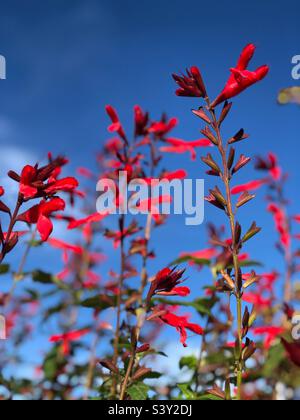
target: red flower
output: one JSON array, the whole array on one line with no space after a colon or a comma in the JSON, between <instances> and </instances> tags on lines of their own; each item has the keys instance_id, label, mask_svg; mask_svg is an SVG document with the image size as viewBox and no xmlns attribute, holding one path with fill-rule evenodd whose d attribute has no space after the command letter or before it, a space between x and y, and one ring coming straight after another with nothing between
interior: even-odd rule
<instances>
[{"instance_id":1,"label":"red flower","mask_svg":"<svg viewBox=\"0 0 300 420\"><path fill-rule=\"evenodd\" d=\"M119 231L115 231L107 230L105 231L104 236L109 239L113 239L114 247L116 249L120 246L122 238L126 238L127 237L132 236L139 232L140 230L136 223L134 221L129 227L123 230L123 232Z\"/></svg>"},{"instance_id":2,"label":"red flower","mask_svg":"<svg viewBox=\"0 0 300 420\"><path fill-rule=\"evenodd\" d=\"M116 111L112 106L108 105L107 107L106 105L106 111L112 121L112 124L109 126L108 131L112 133L117 132L120 137L127 143L127 140L126 135L118 116Z\"/></svg>"},{"instance_id":3,"label":"red flower","mask_svg":"<svg viewBox=\"0 0 300 420\"><path fill-rule=\"evenodd\" d=\"M51 336L49 340L51 343L55 343L62 342L63 346L63 354L66 356L70 354L70 343L78 340L89 333L91 331L88 329L82 329L84 330L75 331L71 331L71 332L59 335L55 335Z\"/></svg>"},{"instance_id":4,"label":"red flower","mask_svg":"<svg viewBox=\"0 0 300 420\"><path fill-rule=\"evenodd\" d=\"M203 97L203 98L207 96L206 90L201 74L199 70L196 66L194 66L187 70L187 75L180 75L173 74L174 81L179 85L179 89L175 92L177 96L190 97Z\"/></svg>"},{"instance_id":5,"label":"red flower","mask_svg":"<svg viewBox=\"0 0 300 420\"><path fill-rule=\"evenodd\" d=\"M33 183L37 181L37 170L36 168L29 165L28 165L23 168L21 175L20 186L20 192L24 197L25 199L29 199L34 197L37 195L38 191L37 187L33 187Z\"/></svg>"},{"instance_id":6,"label":"red flower","mask_svg":"<svg viewBox=\"0 0 300 420\"><path fill-rule=\"evenodd\" d=\"M180 270L165 268L157 274L151 285L147 298L147 302L149 303L151 299L154 295L163 295L168 296L166 295L177 296L175 295L184 296L188 296L190 293L190 289L186 287L176 287L182 283L182 277L185 271L186 270Z\"/></svg>"},{"instance_id":7,"label":"red flower","mask_svg":"<svg viewBox=\"0 0 300 420\"><path fill-rule=\"evenodd\" d=\"M217 250L213 248L208 248L210 249L207 249L199 251L187 253L183 253L179 256L182 258L187 257L191 257L200 260L210 260L217 255Z\"/></svg>"},{"instance_id":8,"label":"red flower","mask_svg":"<svg viewBox=\"0 0 300 420\"><path fill-rule=\"evenodd\" d=\"M160 179L154 178L142 178L143 182L146 182L150 187L150 185L155 186L159 184L160 182L164 182L168 181L170 182L174 180L182 180L186 178L187 176L187 172L184 170L177 170L173 172L164 172L160 177Z\"/></svg>"},{"instance_id":9,"label":"red flower","mask_svg":"<svg viewBox=\"0 0 300 420\"><path fill-rule=\"evenodd\" d=\"M171 172L167 172L163 173L162 177L160 178L163 180L171 181L174 180L182 180L186 178L187 176L187 172L184 170L176 170L178 171Z\"/></svg>"},{"instance_id":10,"label":"red flower","mask_svg":"<svg viewBox=\"0 0 300 420\"><path fill-rule=\"evenodd\" d=\"M74 177L70 177L59 180L57 178L61 171L61 167L67 163L66 159L62 157L58 157L57 159L53 160L50 154L49 157L49 164L40 168L36 165L35 167L28 165L24 167L20 176L11 170L8 175L14 180L20 183L20 193L23 197L24 200L29 200L34 198L51 196L55 194L59 191L72 192L78 187L78 182Z\"/></svg>"},{"instance_id":11,"label":"red flower","mask_svg":"<svg viewBox=\"0 0 300 420\"><path fill-rule=\"evenodd\" d=\"M67 251L69 251L79 255L82 255L84 251L82 247L65 242L58 239L53 238L49 238L48 241L49 244L54 248L62 250L66 252Z\"/></svg>"},{"instance_id":12,"label":"red flower","mask_svg":"<svg viewBox=\"0 0 300 420\"><path fill-rule=\"evenodd\" d=\"M85 218L77 220L72 220L68 226L68 230L72 230L81 226L93 223L98 223L102 221L109 213L103 214L95 213Z\"/></svg>"},{"instance_id":13,"label":"red flower","mask_svg":"<svg viewBox=\"0 0 300 420\"><path fill-rule=\"evenodd\" d=\"M180 139L174 138L169 138L165 141L170 145L168 146L164 146L160 148L160 151L170 153L182 154L187 152L191 154L191 159L194 160L196 159L196 153L195 149L201 147L208 147L212 145L212 143L207 139L202 139L194 141L185 141Z\"/></svg>"},{"instance_id":14,"label":"red flower","mask_svg":"<svg viewBox=\"0 0 300 420\"><path fill-rule=\"evenodd\" d=\"M161 120L162 121L152 123L152 124L148 131L153 134L158 138L159 138L163 139L166 135L176 127L179 121L175 118L173 118L168 121L165 115L164 114Z\"/></svg>"},{"instance_id":15,"label":"red flower","mask_svg":"<svg viewBox=\"0 0 300 420\"><path fill-rule=\"evenodd\" d=\"M289 229L289 225L285 212L276 205L271 203L268 207L268 211L272 213L274 217L275 225L280 237L281 244L282 244L284 248L289 248L290 246L291 239Z\"/></svg>"},{"instance_id":16,"label":"red flower","mask_svg":"<svg viewBox=\"0 0 300 420\"><path fill-rule=\"evenodd\" d=\"M65 192L71 192L75 190L78 186L79 184L77 180L75 178L71 177L67 177L60 180L54 180L52 181L50 180L45 190L47 194L47 195L51 195L55 194L60 191Z\"/></svg>"},{"instance_id":17,"label":"red flower","mask_svg":"<svg viewBox=\"0 0 300 420\"><path fill-rule=\"evenodd\" d=\"M123 145L121 140L120 139L116 137L108 140L105 145L105 151L109 154L115 154L122 149Z\"/></svg>"},{"instance_id":18,"label":"red flower","mask_svg":"<svg viewBox=\"0 0 300 420\"><path fill-rule=\"evenodd\" d=\"M4 195L5 193L5 191L3 187L1 185L0 188L0 197Z\"/></svg>"},{"instance_id":19,"label":"red flower","mask_svg":"<svg viewBox=\"0 0 300 420\"><path fill-rule=\"evenodd\" d=\"M31 224L37 224L37 229L40 234L42 241L47 241L53 230L53 225L49 217L53 213L57 211L63 211L65 208L65 203L62 199L58 198L54 198L49 201L42 200L41 203L33 207L18 217L18 221L22 221Z\"/></svg>"},{"instance_id":20,"label":"red flower","mask_svg":"<svg viewBox=\"0 0 300 420\"><path fill-rule=\"evenodd\" d=\"M264 180L255 180L257 181L252 181L248 183L234 187L233 189L232 187L231 193L234 195L240 194L246 192L254 191L257 190L265 184L267 182Z\"/></svg>"},{"instance_id":21,"label":"red flower","mask_svg":"<svg viewBox=\"0 0 300 420\"><path fill-rule=\"evenodd\" d=\"M180 334L181 338L180 340L184 347L187 347L186 341L187 339L187 332L186 330L192 331L194 333L199 335L203 335L204 331L201 327L196 324L190 323L188 321L187 317L181 317L176 315L169 312L167 312L167 313L160 316L160 319L165 323L171 326L176 328L176 329Z\"/></svg>"},{"instance_id":22,"label":"red flower","mask_svg":"<svg viewBox=\"0 0 300 420\"><path fill-rule=\"evenodd\" d=\"M269 327L261 327L253 328L252 331L255 336L259 335L263 335L265 336L264 349L269 350L272 345L278 337L279 336L285 332L285 329L281 327L267 326Z\"/></svg>"},{"instance_id":23,"label":"red flower","mask_svg":"<svg viewBox=\"0 0 300 420\"><path fill-rule=\"evenodd\" d=\"M255 167L257 170L268 171L272 178L276 181L280 180L280 179L282 175L282 171L278 164L278 159L276 155L272 153L269 153L268 158L264 159L260 157L257 158Z\"/></svg>"},{"instance_id":24,"label":"red flower","mask_svg":"<svg viewBox=\"0 0 300 420\"><path fill-rule=\"evenodd\" d=\"M266 77L269 71L269 67L265 65L252 72L247 70L247 68L254 54L255 50L255 46L251 44L245 47L239 59L238 63L236 67L231 69L231 75L223 91L212 104L212 107L215 107L221 103L234 97L238 95L245 90L256 83L260 81Z\"/></svg>"},{"instance_id":25,"label":"red flower","mask_svg":"<svg viewBox=\"0 0 300 420\"><path fill-rule=\"evenodd\" d=\"M300 343L289 343L284 339L282 339L282 342L291 360L296 366L300 367Z\"/></svg>"},{"instance_id":26,"label":"red flower","mask_svg":"<svg viewBox=\"0 0 300 420\"><path fill-rule=\"evenodd\" d=\"M149 120L149 113L144 113L140 106L136 105L134 108L135 131L135 136L143 136L147 134L148 132L147 127Z\"/></svg>"},{"instance_id":27,"label":"red flower","mask_svg":"<svg viewBox=\"0 0 300 420\"><path fill-rule=\"evenodd\" d=\"M83 167L79 167L77 170L77 173L82 176L88 179L93 179L94 177L94 175L92 171L87 168Z\"/></svg>"},{"instance_id":28,"label":"red flower","mask_svg":"<svg viewBox=\"0 0 300 420\"><path fill-rule=\"evenodd\" d=\"M245 293L243 296L243 300L248 303L252 304L259 310L263 310L270 307L272 303L272 301L271 299L262 297L261 294L256 293L252 293L248 292L250 293Z\"/></svg>"},{"instance_id":29,"label":"red flower","mask_svg":"<svg viewBox=\"0 0 300 420\"><path fill-rule=\"evenodd\" d=\"M260 279L261 277L260 283L259 283L263 291L264 290L268 290L269 292L273 292L274 284L278 279L279 278L279 274L275 271L271 273L265 273L260 275Z\"/></svg>"}]
</instances>

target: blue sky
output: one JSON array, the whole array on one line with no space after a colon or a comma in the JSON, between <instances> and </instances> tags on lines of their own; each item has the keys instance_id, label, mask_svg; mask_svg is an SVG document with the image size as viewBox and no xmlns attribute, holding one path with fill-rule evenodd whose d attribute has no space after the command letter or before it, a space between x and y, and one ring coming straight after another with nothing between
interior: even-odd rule
<instances>
[{"instance_id":1,"label":"blue sky","mask_svg":"<svg viewBox=\"0 0 300 420\"><path fill-rule=\"evenodd\" d=\"M300 178L299 163L299 109L295 106L279 107L275 100L280 88L297 84L291 77L291 58L300 53L299 38L299 20L300 4L297 0L277 1L225 2L220 0L213 3L191 0L187 3L180 1L94 0L76 1L46 0L42 2L31 0L24 2L13 0L0 3L0 53L7 59L7 81L1 81L0 132L1 152L0 161L1 179L8 168L17 169L30 160L42 159L49 150L58 153L65 153L71 160L71 173L78 166L93 166L95 155L107 137L107 120L104 110L105 104L110 103L117 107L126 127L131 128L133 106L138 103L157 118L163 110L179 118L180 124L175 135L191 140L199 137L199 121L191 116L189 110L198 105L197 101L177 98L174 94L175 87L170 75L194 64L201 67L212 97L218 94L228 76L228 69L234 65L243 46L252 41L259 47L253 65L269 64L271 68L270 76L261 84L248 91L235 101L235 107L225 131L231 135L243 126L252 137L240 150L251 155L273 151L279 155L282 164L290 173L289 193L293 200L293 210L300 213L300 204L298 199ZM172 217L167 227L156 233L154 239L159 257L153 265L153 272L170 262L183 250L188 251L198 250L206 246L206 230L204 225L198 228L186 228L181 218ZM267 268L271 270L276 255L273 250L274 237L271 218L264 213L265 204L261 193L255 204L242 211L241 221L250 224L254 217L265 229L257 244L248 245L253 257L265 259ZM204 169L199 160L192 165L186 156L166 158L170 168L186 167L191 177L203 177ZM217 211L207 206L206 220L222 221ZM247 181L256 175L249 169L241 173L240 182ZM193 283L195 288L207 283L207 279L197 278ZM110 257L114 259L114 252L103 244Z\"/></svg>"}]
</instances>

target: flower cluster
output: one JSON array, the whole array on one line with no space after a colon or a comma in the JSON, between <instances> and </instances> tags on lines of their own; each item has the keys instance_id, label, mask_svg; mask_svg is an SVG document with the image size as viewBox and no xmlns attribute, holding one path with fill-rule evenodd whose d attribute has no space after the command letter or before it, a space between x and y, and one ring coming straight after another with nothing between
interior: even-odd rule
<instances>
[{"instance_id":1,"label":"flower cluster","mask_svg":"<svg viewBox=\"0 0 300 420\"><path fill-rule=\"evenodd\" d=\"M237 325L235 352L235 364L234 368L238 390L238 399L242 399L242 380L246 362L254 353L256 349L254 343L247 337L252 321L247 307L243 313L243 294L248 287L259 279L255 272L251 274L250 279L245 277L242 272L242 263L244 256L241 251L244 245L262 230L254 223L245 231L237 220L237 210L252 200L255 196L251 193L264 185L265 180L252 181L243 185L232 187L231 182L238 172L248 165L251 159L242 153L239 158L236 154L235 144L248 138L243 129L239 131L227 141L223 140L221 130L222 124L231 111L232 105L228 101L241 93L251 86L265 78L269 71L269 67L265 65L254 71L249 71L248 67L254 55L255 49L254 44L249 44L243 50L236 66L231 69L231 75L224 88L215 100L211 102L206 89L199 69L194 67L188 72L187 76L172 76L181 88L175 92L180 96L188 96L204 98L205 104L198 109L193 111L194 115L204 121L206 125L201 132L218 150L221 162L217 162L211 153L201 159L209 169L208 175L219 178L223 185L224 192L217 186L211 190L206 199L209 203L224 212L227 217L231 233L231 237L225 241L219 239L216 232L214 236L214 245L220 246L223 250L219 257L216 272L221 277L217 284L217 290L234 295L237 303ZM224 106L218 117L216 107L224 102ZM237 194L241 195L234 205L233 198ZM275 161L269 171L274 172ZM172 317L171 322L175 322Z\"/></svg>"},{"instance_id":2,"label":"flower cluster","mask_svg":"<svg viewBox=\"0 0 300 420\"><path fill-rule=\"evenodd\" d=\"M52 155L48 154L49 163L41 168L38 164L34 166L26 165L23 169L20 175L13 171L9 171L8 176L13 180L19 184L19 192L15 209L12 212L2 200L0 203L0 211L8 214L9 218L8 232L4 232L2 226L0 230L0 238L2 245L2 251L0 255L1 262L4 258L17 244L20 236L22 232L15 231L15 225L19 222L24 222L30 225L36 225L38 231L41 237L42 241L47 241L53 230L53 225L50 218L54 213L65 210L65 201L56 195L64 192L70 194L71 202L73 202L74 195L77 193L78 182L74 177L60 178L59 179L62 169L68 162L65 158L61 157L53 159ZM24 204L28 203L39 198L41 201L21 214L20 211ZM1 186L0 193L1 197L5 194L5 190Z\"/></svg>"}]
</instances>

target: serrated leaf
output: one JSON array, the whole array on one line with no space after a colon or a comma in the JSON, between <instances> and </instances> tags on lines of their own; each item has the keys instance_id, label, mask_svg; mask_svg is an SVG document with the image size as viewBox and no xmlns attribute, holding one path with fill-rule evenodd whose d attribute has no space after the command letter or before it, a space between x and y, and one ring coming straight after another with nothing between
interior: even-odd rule
<instances>
[{"instance_id":1,"label":"serrated leaf","mask_svg":"<svg viewBox=\"0 0 300 420\"><path fill-rule=\"evenodd\" d=\"M150 387L145 384L141 382L133 385L128 388L127 393L131 398L132 400L137 401L142 400L146 400L148 397L148 392L150 391Z\"/></svg>"}]
</instances>

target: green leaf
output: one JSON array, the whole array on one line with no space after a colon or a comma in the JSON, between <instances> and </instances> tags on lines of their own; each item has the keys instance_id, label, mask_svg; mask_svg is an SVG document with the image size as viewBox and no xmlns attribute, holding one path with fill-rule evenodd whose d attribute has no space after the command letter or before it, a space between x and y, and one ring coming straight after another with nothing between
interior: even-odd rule
<instances>
[{"instance_id":1,"label":"green leaf","mask_svg":"<svg viewBox=\"0 0 300 420\"><path fill-rule=\"evenodd\" d=\"M143 376L143 380L148 379L158 379L162 377L162 374L158 372L152 371L154 372L150 372Z\"/></svg>"},{"instance_id":2,"label":"green leaf","mask_svg":"<svg viewBox=\"0 0 300 420\"><path fill-rule=\"evenodd\" d=\"M239 262L239 266L242 268L252 267L256 266L254 267L263 267L263 264L261 262L249 260L247 261L241 261Z\"/></svg>"},{"instance_id":3,"label":"green leaf","mask_svg":"<svg viewBox=\"0 0 300 420\"><path fill-rule=\"evenodd\" d=\"M53 277L51 274L38 270L32 272L32 279L35 283L36 282L44 284L54 284Z\"/></svg>"},{"instance_id":4,"label":"green leaf","mask_svg":"<svg viewBox=\"0 0 300 420\"><path fill-rule=\"evenodd\" d=\"M210 260L206 259L201 259L190 256L186 255L188 256L181 257L177 259L172 263L169 266L178 265L188 262L192 262L197 265L204 266L202 265L209 266L210 266L211 262Z\"/></svg>"},{"instance_id":5,"label":"green leaf","mask_svg":"<svg viewBox=\"0 0 300 420\"><path fill-rule=\"evenodd\" d=\"M184 397L188 400L195 400L196 398L194 392L190 389L189 384L177 384L178 387L182 393Z\"/></svg>"},{"instance_id":6,"label":"green leaf","mask_svg":"<svg viewBox=\"0 0 300 420\"><path fill-rule=\"evenodd\" d=\"M159 299L155 299L155 301L161 303L173 306L177 306L190 307L194 308L201 316L204 316L211 315L211 311L209 310L213 307L214 303L211 299L198 299L192 302L183 301L177 300L170 300L163 298L157 298Z\"/></svg>"},{"instance_id":7,"label":"green leaf","mask_svg":"<svg viewBox=\"0 0 300 420\"><path fill-rule=\"evenodd\" d=\"M27 242L28 244L29 245L34 248L36 248L41 246L45 243L44 242L37 240L31 240Z\"/></svg>"},{"instance_id":8,"label":"green leaf","mask_svg":"<svg viewBox=\"0 0 300 420\"><path fill-rule=\"evenodd\" d=\"M10 269L10 266L7 264L2 264L4 265L0 265L0 275L3 275L8 273Z\"/></svg>"},{"instance_id":9,"label":"green leaf","mask_svg":"<svg viewBox=\"0 0 300 420\"><path fill-rule=\"evenodd\" d=\"M107 309L111 307L115 307L117 304L117 298L114 296L101 295L97 295L95 296L87 299L81 302L80 305L86 308L96 309L99 310L103 310Z\"/></svg>"},{"instance_id":10,"label":"green leaf","mask_svg":"<svg viewBox=\"0 0 300 420\"><path fill-rule=\"evenodd\" d=\"M133 385L128 388L127 393L131 398L131 399L136 401L141 400L146 400L148 397L148 393L150 389L150 387L145 384L141 382Z\"/></svg>"},{"instance_id":11,"label":"green leaf","mask_svg":"<svg viewBox=\"0 0 300 420\"><path fill-rule=\"evenodd\" d=\"M264 377L273 377L276 370L286 358L285 352L283 347L280 343L279 345L274 346L270 349L267 360L266 361L264 365L263 374Z\"/></svg>"},{"instance_id":12,"label":"green leaf","mask_svg":"<svg viewBox=\"0 0 300 420\"><path fill-rule=\"evenodd\" d=\"M181 358L179 364L180 369L186 367L191 370L195 370L197 367L198 360L197 360L196 356L192 355L190 356L186 356Z\"/></svg>"},{"instance_id":13,"label":"green leaf","mask_svg":"<svg viewBox=\"0 0 300 420\"><path fill-rule=\"evenodd\" d=\"M197 398L197 400L208 401L225 401L222 398L214 395L208 394L204 394L206 395L203 395Z\"/></svg>"}]
</instances>

